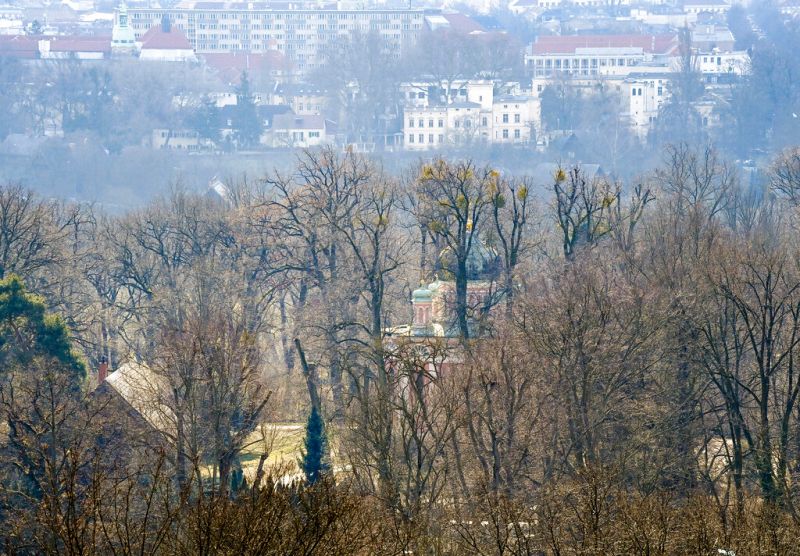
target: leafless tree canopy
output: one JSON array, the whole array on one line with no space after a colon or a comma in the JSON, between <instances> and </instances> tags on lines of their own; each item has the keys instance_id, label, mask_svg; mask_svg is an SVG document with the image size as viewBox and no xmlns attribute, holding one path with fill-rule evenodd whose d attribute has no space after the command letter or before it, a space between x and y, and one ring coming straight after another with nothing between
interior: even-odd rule
<instances>
[{"instance_id":1,"label":"leafless tree canopy","mask_svg":"<svg viewBox=\"0 0 800 556\"><path fill-rule=\"evenodd\" d=\"M8 554L793 554L800 520L800 239L797 207L798 155L788 150L775 161L765 194L750 195L731 165L714 150L678 145L665 150L660 168L631 184L590 177L580 166L560 168L549 178L510 175L468 160L424 160L397 177L362 155L330 149L301 153L291 170L229 184L227 195L197 195L178 187L159 200L122 216L44 199L17 185L0 187L0 547ZM312 406L324 417L326 471L315 484L305 484L289 432L301 434ZM417 334L408 297L423 302L444 287L443 323ZM98 386L98 370L109 368L110 376Z\"/></svg>"}]
</instances>

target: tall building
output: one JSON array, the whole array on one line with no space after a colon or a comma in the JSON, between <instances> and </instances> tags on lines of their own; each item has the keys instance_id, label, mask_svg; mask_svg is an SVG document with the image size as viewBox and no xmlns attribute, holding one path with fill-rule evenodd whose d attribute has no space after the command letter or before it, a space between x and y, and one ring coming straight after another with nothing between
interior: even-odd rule
<instances>
[{"instance_id":1,"label":"tall building","mask_svg":"<svg viewBox=\"0 0 800 556\"><path fill-rule=\"evenodd\" d=\"M243 51L257 53L276 50L283 53L298 72L305 73L323 65L326 52L333 43L356 34L376 33L387 51L399 56L402 50L414 43L422 30L424 22L424 11L416 9L341 10L329 8L296 9L296 5L284 3L278 4L263 2L221 2L199 1L181 3L170 9L142 8L130 9L130 22L137 39L153 27L161 24L162 18L168 18L174 28L183 31L197 53L218 53Z\"/></svg>"},{"instance_id":2,"label":"tall building","mask_svg":"<svg viewBox=\"0 0 800 556\"><path fill-rule=\"evenodd\" d=\"M126 4L124 2L115 10L114 19L114 24L112 30L112 34L111 47L113 52L132 52L136 49L134 30L129 26L129 18Z\"/></svg>"}]
</instances>

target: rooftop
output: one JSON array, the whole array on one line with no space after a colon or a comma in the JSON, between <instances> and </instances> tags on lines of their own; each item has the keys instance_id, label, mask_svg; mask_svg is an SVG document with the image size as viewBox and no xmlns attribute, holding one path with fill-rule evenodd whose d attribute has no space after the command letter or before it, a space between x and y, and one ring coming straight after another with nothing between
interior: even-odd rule
<instances>
[{"instance_id":1,"label":"rooftop","mask_svg":"<svg viewBox=\"0 0 800 556\"><path fill-rule=\"evenodd\" d=\"M562 36L541 36L531 45L531 52L535 55L558 54L573 54L582 49L639 49L643 52L657 54L670 54L677 50L679 45L677 36L672 34L665 34L661 35L584 35Z\"/></svg>"},{"instance_id":2,"label":"rooftop","mask_svg":"<svg viewBox=\"0 0 800 556\"><path fill-rule=\"evenodd\" d=\"M285 71L291 66L282 52L270 50L263 53L256 54L245 52L219 53L210 53L201 55L207 66L216 70L220 78L229 83L238 83L245 71L251 76L278 71Z\"/></svg>"},{"instance_id":3,"label":"rooftop","mask_svg":"<svg viewBox=\"0 0 800 556\"><path fill-rule=\"evenodd\" d=\"M142 49L175 50L192 50L192 46L184 33L177 29L172 28L165 30L163 25L158 25L153 27L141 36L139 41L142 45Z\"/></svg>"},{"instance_id":4,"label":"rooftop","mask_svg":"<svg viewBox=\"0 0 800 556\"><path fill-rule=\"evenodd\" d=\"M325 118L321 115L306 115L284 114L276 114L273 119L272 129L290 130L291 129L314 130L325 129L326 125Z\"/></svg>"},{"instance_id":5,"label":"rooftop","mask_svg":"<svg viewBox=\"0 0 800 556\"><path fill-rule=\"evenodd\" d=\"M82 36L80 37L45 37L44 40L49 40L49 48L51 52L96 52L109 53L111 50L111 37L96 37Z\"/></svg>"}]
</instances>

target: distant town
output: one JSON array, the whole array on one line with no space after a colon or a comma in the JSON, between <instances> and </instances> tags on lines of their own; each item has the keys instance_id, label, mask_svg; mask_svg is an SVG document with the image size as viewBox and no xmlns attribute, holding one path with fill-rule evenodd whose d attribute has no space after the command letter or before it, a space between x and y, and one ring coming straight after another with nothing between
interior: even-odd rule
<instances>
[{"instance_id":1,"label":"distant town","mask_svg":"<svg viewBox=\"0 0 800 556\"><path fill-rule=\"evenodd\" d=\"M730 106L733 84L751 72L750 52L739 46L728 24L730 4L723 0L689 0L682 2L515 0L501 8L526 28L512 32L497 15L495 3L472 4L469 14L449 9L385 2L324 2L320 1L230 2L191 1L114 3L64 0L59 3L24 2L0 7L0 57L32 64L77 62L97 69L124 61L162 65L171 73L177 65L195 67L207 80L204 89L173 94L170 107L175 113L193 111L193 117L175 118L128 140L155 149L197 151L307 148L328 144L364 151L424 151L480 144L544 149L553 142L568 140L577 126L570 116L553 109L565 87L585 98L613 99L615 124L645 144L676 85L690 73L700 79L700 90L689 99L701 127L710 133L722 125L721 114ZM345 74L333 80L330 66L347 65L347 48L374 48L379 64L403 64L403 80L389 79L379 87ZM5 137L35 136L60 137L70 130L63 107L49 106L32 122L8 129ZM438 54L424 49L452 47L452 60L429 60ZM800 4L790 0L779 9L788 18L800 13ZM501 52L516 65L495 69L493 52ZM471 50L484 55L460 62ZM367 104L367 114L358 113Z\"/></svg>"}]
</instances>

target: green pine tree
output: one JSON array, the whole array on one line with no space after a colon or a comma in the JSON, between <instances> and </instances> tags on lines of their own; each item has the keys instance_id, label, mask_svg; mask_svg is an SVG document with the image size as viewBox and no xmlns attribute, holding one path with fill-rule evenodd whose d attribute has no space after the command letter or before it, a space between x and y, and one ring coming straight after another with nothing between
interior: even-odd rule
<instances>
[{"instance_id":1,"label":"green pine tree","mask_svg":"<svg viewBox=\"0 0 800 556\"><path fill-rule=\"evenodd\" d=\"M38 296L28 293L19 277L12 275L0 282L0 370L0 378L8 370L30 367L34 359L43 357L55 363L78 383L86 376L86 369L82 359L72 350L66 325L60 317L47 313L44 301Z\"/></svg>"},{"instance_id":2,"label":"green pine tree","mask_svg":"<svg viewBox=\"0 0 800 556\"><path fill-rule=\"evenodd\" d=\"M236 88L237 102L233 120L234 136L239 147L251 147L258 145L263 129L263 124L259 118L255 101L251 91L250 81L246 72L244 72L241 77L240 85Z\"/></svg>"},{"instance_id":3,"label":"green pine tree","mask_svg":"<svg viewBox=\"0 0 800 556\"><path fill-rule=\"evenodd\" d=\"M323 421L319 411L313 406L307 422L306 429L305 446L301 463L301 467L309 484L313 484L317 482L321 476L328 472L330 468L327 456L327 440Z\"/></svg>"}]
</instances>

